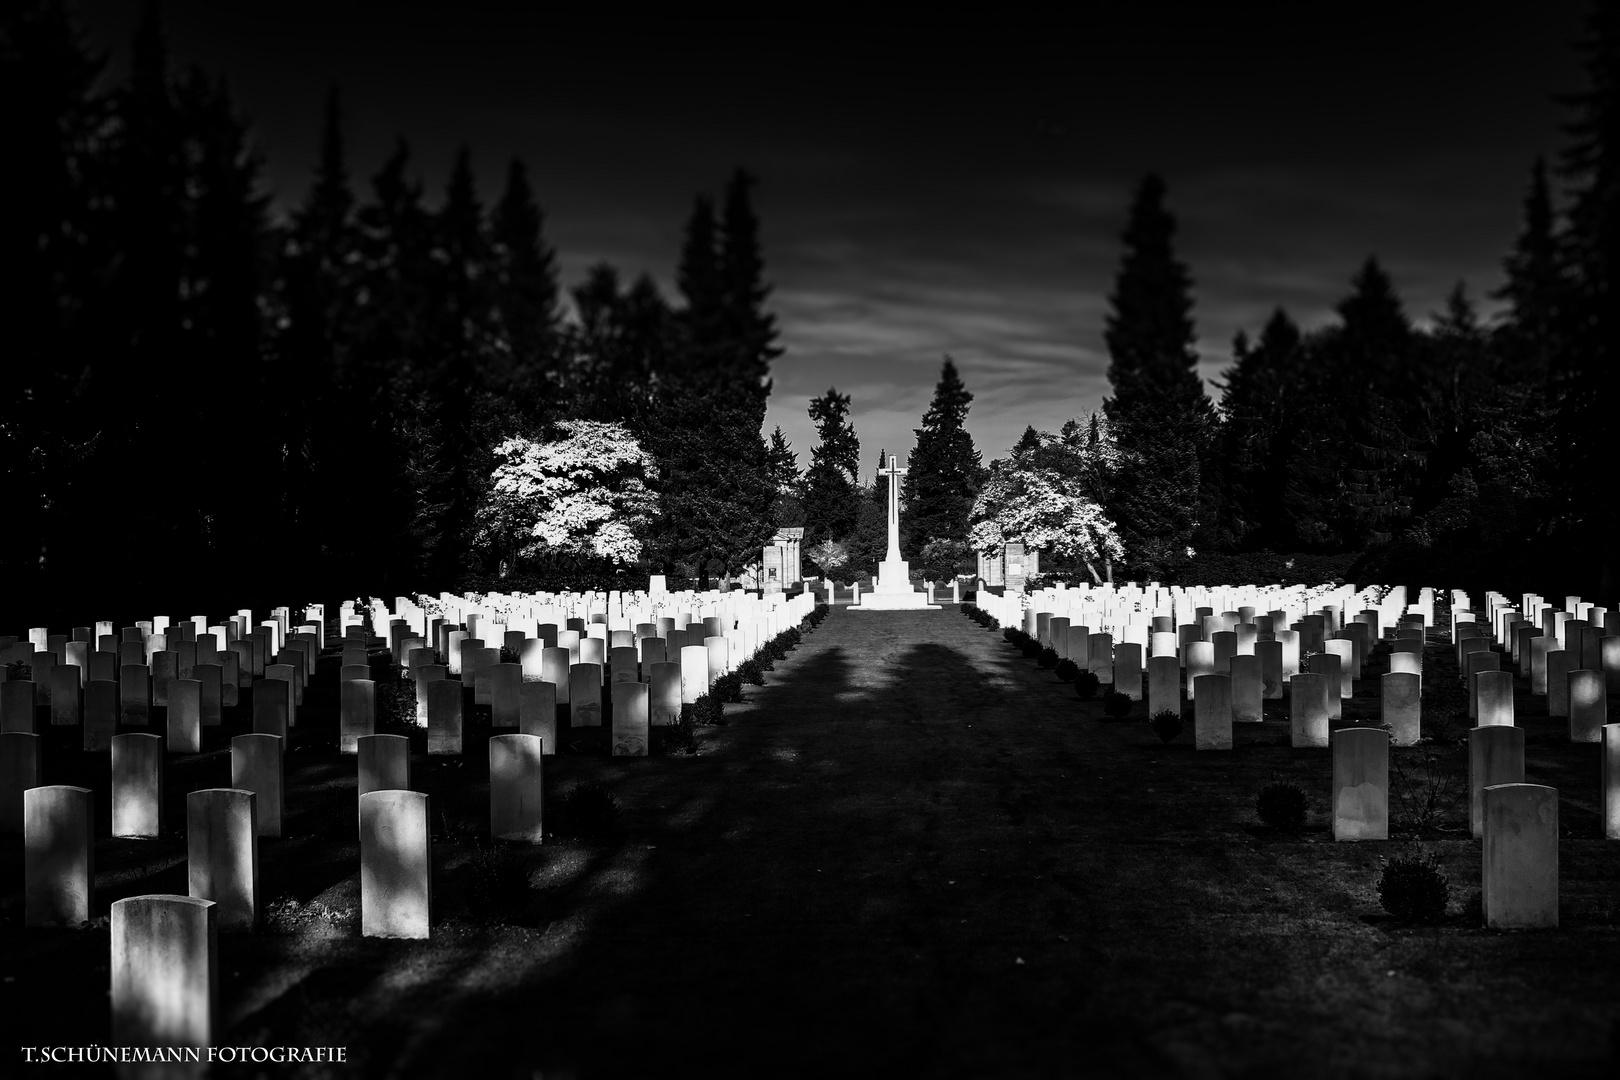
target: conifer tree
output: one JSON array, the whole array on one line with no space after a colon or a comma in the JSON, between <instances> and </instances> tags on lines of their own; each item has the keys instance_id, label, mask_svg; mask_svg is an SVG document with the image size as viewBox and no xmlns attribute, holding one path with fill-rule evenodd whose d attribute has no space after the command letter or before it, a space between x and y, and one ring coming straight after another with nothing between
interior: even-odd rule
<instances>
[{"instance_id":1,"label":"conifer tree","mask_svg":"<svg viewBox=\"0 0 1620 1080\"><path fill-rule=\"evenodd\" d=\"M734 172L725 192L718 272L722 304L721 323L725 340L732 354L730 365L740 388L755 396L762 417L771 386L770 365L784 351L776 344L778 333L774 316L763 309L772 289L765 281L758 220L752 206L750 193L758 180L741 167Z\"/></svg>"},{"instance_id":2,"label":"conifer tree","mask_svg":"<svg viewBox=\"0 0 1620 1080\"><path fill-rule=\"evenodd\" d=\"M1613 498L1592 498L1589 483L1609 472L1606 456L1620 434L1616 413L1620 411L1620 252L1620 11L1615 4L1594 0L1579 45L1588 85L1568 101L1575 113L1566 128L1571 138L1561 157L1561 171L1570 189L1567 235L1570 287L1563 316L1566 338L1552 365L1552 387L1559 410L1557 428L1562 472L1561 515L1601 565L1599 591L1606 603L1620 600L1620 557L1615 539L1620 533L1620 509Z\"/></svg>"},{"instance_id":3,"label":"conifer tree","mask_svg":"<svg viewBox=\"0 0 1620 1080\"><path fill-rule=\"evenodd\" d=\"M120 402L103 388L124 343L101 338L109 321L96 279L115 257L102 240L111 232L97 207L106 188L96 144L109 104L93 91L105 61L90 54L80 30L61 0L26 0L0 8L0 89L8 106L0 116L0 145L6 146L5 209L0 216L0 315L7 329L5 392L0 392L0 482L8 494L5 529L0 530L0 574L8 583L16 610L51 612L83 575L93 531L56 525L76 513L75 498L91 506L117 497L110 464L121 457L122 447L96 433L112 432Z\"/></svg>"},{"instance_id":4,"label":"conifer tree","mask_svg":"<svg viewBox=\"0 0 1620 1080\"><path fill-rule=\"evenodd\" d=\"M326 99L316 172L308 192L280 232L275 299L279 306L275 344L277 371L265 403L274 421L297 435L293 444L308 449L298 489L288 493L294 520L333 521L354 508L352 495L341 481L344 470L371 453L370 425L361 419L380 415L376 381L361 369L355 350L355 295L361 283L354 267L359 241L354 219L355 201L345 154L340 91L332 85ZM361 537L352 532L314 527L306 541L336 573L353 573L363 557ZM363 510L369 518L378 510L367 504Z\"/></svg>"},{"instance_id":5,"label":"conifer tree","mask_svg":"<svg viewBox=\"0 0 1620 1080\"><path fill-rule=\"evenodd\" d=\"M673 375L692 383L724 392L732 390L726 352L726 305L718 248L718 230L711 198L698 196L687 222L676 277L677 285L684 303L679 322L682 333L680 352Z\"/></svg>"},{"instance_id":6,"label":"conifer tree","mask_svg":"<svg viewBox=\"0 0 1620 1080\"><path fill-rule=\"evenodd\" d=\"M504 191L491 216L490 233L494 278L491 284L491 321L497 345L490 378L509 395L516 398L513 406L531 423L539 418L558 367L562 320L555 254L543 238L543 213L536 201L524 162L515 158L509 164Z\"/></svg>"},{"instance_id":7,"label":"conifer tree","mask_svg":"<svg viewBox=\"0 0 1620 1080\"><path fill-rule=\"evenodd\" d=\"M117 96L112 196L116 219L112 226L116 247L111 271L118 363L108 366L110 400L116 403L109 432L121 455L161 439L181 422L181 396L159 391L160 384L149 373L164 370L167 380L186 386L196 378L182 344L182 261L186 241L184 164L182 156L182 128L158 5L150 0L142 7L133 42L128 80ZM145 492L131 490L112 511L116 518L159 545L178 540L169 515L157 513Z\"/></svg>"},{"instance_id":8,"label":"conifer tree","mask_svg":"<svg viewBox=\"0 0 1620 1080\"><path fill-rule=\"evenodd\" d=\"M266 196L258 190L262 163L224 83L194 68L179 89L179 104L184 126L188 192L182 316L190 369L206 380L212 397L230 403L256 431L264 422L261 352L264 330L260 300L270 283L266 255L270 242ZM247 537L253 533L250 506L240 498L236 482L245 467L257 475L274 475L273 464L257 441L234 454L202 455L190 471L189 499L176 525L188 534L205 579L225 575L238 561Z\"/></svg>"},{"instance_id":9,"label":"conifer tree","mask_svg":"<svg viewBox=\"0 0 1620 1080\"><path fill-rule=\"evenodd\" d=\"M923 417L902 483L902 557L918 559L929 544L960 544L964 560L973 504L983 479L981 457L964 425L973 397L962 381L952 358L946 355L930 406Z\"/></svg>"},{"instance_id":10,"label":"conifer tree","mask_svg":"<svg viewBox=\"0 0 1620 1080\"><path fill-rule=\"evenodd\" d=\"M1212 433L1214 413L1197 372L1190 273L1174 252L1175 219L1165 207L1166 185L1158 175L1149 175L1138 185L1122 239L1126 247L1111 296L1105 338L1111 360L1108 371L1112 394L1103 404L1118 447L1120 473L1108 515L1118 524L1127 560L1145 571L1160 572L1184 559L1205 500L1201 467Z\"/></svg>"},{"instance_id":11,"label":"conifer tree","mask_svg":"<svg viewBox=\"0 0 1620 1080\"><path fill-rule=\"evenodd\" d=\"M797 464L796 455L779 424L773 429L766 451L767 467L776 496L772 511L772 520L778 528L796 528L805 525L805 514L802 496L803 478Z\"/></svg>"},{"instance_id":12,"label":"conifer tree","mask_svg":"<svg viewBox=\"0 0 1620 1080\"><path fill-rule=\"evenodd\" d=\"M805 550L826 540L843 541L854 530L859 516L860 479L859 474L859 443L849 416L851 397L830 387L826 394L811 400L808 412L817 429L818 442L811 452L811 463L806 473L804 502L806 522Z\"/></svg>"},{"instance_id":13,"label":"conifer tree","mask_svg":"<svg viewBox=\"0 0 1620 1080\"><path fill-rule=\"evenodd\" d=\"M1545 381L1552 368L1553 357L1559 350L1559 321L1564 283L1545 159L1537 157L1532 167L1529 189L1524 200L1523 223L1512 252L1503 260L1506 280L1491 296L1509 305L1497 333L1499 351L1503 359L1502 376L1531 384Z\"/></svg>"},{"instance_id":14,"label":"conifer tree","mask_svg":"<svg viewBox=\"0 0 1620 1080\"><path fill-rule=\"evenodd\" d=\"M1412 515L1414 495L1432 438L1418 401L1424 385L1427 359L1390 278L1376 258L1369 256L1352 280L1352 292L1336 307L1342 323L1326 340L1325 361L1336 377L1343 409L1348 413L1352 449L1345 462L1345 531L1352 545L1387 542L1398 527Z\"/></svg>"},{"instance_id":15,"label":"conifer tree","mask_svg":"<svg viewBox=\"0 0 1620 1080\"><path fill-rule=\"evenodd\" d=\"M352 353L357 380L376 394L374 409L353 419L365 433L381 484L372 509L376 532L399 538L387 573L401 581L444 580L446 562L439 562L451 535L448 518L453 486L436 402L428 394L430 278L432 219L422 204L422 187L410 174L410 150L402 138L371 181L372 195L356 214L359 253Z\"/></svg>"}]
</instances>

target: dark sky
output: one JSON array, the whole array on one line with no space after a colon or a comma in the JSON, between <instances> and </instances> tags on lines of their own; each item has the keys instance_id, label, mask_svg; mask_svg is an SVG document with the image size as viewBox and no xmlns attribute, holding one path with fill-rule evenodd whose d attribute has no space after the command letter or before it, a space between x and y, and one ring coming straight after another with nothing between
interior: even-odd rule
<instances>
[{"instance_id":1,"label":"dark sky","mask_svg":"<svg viewBox=\"0 0 1620 1080\"><path fill-rule=\"evenodd\" d=\"M593 9L516 11L479 0L440 4L170 1L163 6L175 63L224 72L255 129L279 205L298 201L311 175L325 89L335 80L343 90L352 172L363 193L397 135L406 136L432 199L440 197L458 144L470 146L486 205L496 200L508 158L527 160L568 287L596 260L655 276L671 296L682 227L697 193L719 194L735 165L755 172L766 263L786 353L777 363L767 427L780 423L806 466L814 437L806 401L831 385L850 395L867 466L881 447L906 452L948 352L976 397L968 424L987 460L1004 452L1027 423L1050 430L1097 407L1107 390L1103 327L1130 191L1146 171L1165 175L1181 254L1194 276L1202 375L1210 380L1229 362L1231 337L1281 305L1308 327L1325 322L1367 254L1384 260L1415 319L1425 320L1459 279L1479 298L1500 283L1499 263L1517 231L1531 159L1560 150L1567 111L1553 97L1583 85L1573 47L1587 5L1581 0L1516 3L1504 14L1478 4L1239 5L1094 4L1062 18L982 5L959 14L723 19L684 15L609 17ZM138 3L96 0L79 4L90 39L124 64Z\"/></svg>"}]
</instances>

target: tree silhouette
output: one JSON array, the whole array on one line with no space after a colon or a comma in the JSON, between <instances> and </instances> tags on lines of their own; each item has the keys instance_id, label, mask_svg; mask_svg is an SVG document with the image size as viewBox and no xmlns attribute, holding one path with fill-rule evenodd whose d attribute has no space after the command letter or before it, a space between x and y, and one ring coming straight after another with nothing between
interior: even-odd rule
<instances>
[{"instance_id":1,"label":"tree silhouette","mask_svg":"<svg viewBox=\"0 0 1620 1080\"><path fill-rule=\"evenodd\" d=\"M1203 496L1201 466L1212 433L1213 410L1197 374L1190 273L1174 252L1175 219L1165 207L1166 185L1160 177L1150 174L1137 186L1123 238L1125 249L1110 298L1105 338L1110 357L1108 372L1112 394L1103 404L1118 446L1120 476L1108 514L1119 526L1127 560L1145 570L1160 571L1183 560L1198 522Z\"/></svg>"},{"instance_id":2,"label":"tree silhouette","mask_svg":"<svg viewBox=\"0 0 1620 1080\"><path fill-rule=\"evenodd\" d=\"M902 555L909 559L918 559L929 544L966 544L973 503L983 479L981 459L964 424L973 398L962 381L953 360L947 355L929 407L915 432L916 442L901 483L905 510L902 520ZM964 564L968 558L964 547L961 554ZM971 565L959 568L971 573Z\"/></svg>"},{"instance_id":3,"label":"tree silhouette","mask_svg":"<svg viewBox=\"0 0 1620 1080\"><path fill-rule=\"evenodd\" d=\"M805 549L827 540L842 541L854 530L858 519L860 490L859 461L859 442L849 416L851 397L830 387L826 394L810 400L808 412L817 429L818 442L811 452L811 463L806 472L804 502L806 526Z\"/></svg>"}]
</instances>

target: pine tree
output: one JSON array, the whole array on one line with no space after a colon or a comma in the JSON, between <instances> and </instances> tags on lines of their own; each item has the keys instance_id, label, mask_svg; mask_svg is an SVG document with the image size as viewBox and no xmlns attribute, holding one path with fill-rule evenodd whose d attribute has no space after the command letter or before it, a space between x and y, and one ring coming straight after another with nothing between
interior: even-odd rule
<instances>
[{"instance_id":1,"label":"pine tree","mask_svg":"<svg viewBox=\"0 0 1620 1080\"><path fill-rule=\"evenodd\" d=\"M849 416L851 397L830 387L826 394L811 400L808 412L817 429L818 442L811 452L811 462L805 477L806 550L826 540L843 541L854 529L858 519L860 486L859 467L859 443Z\"/></svg>"},{"instance_id":2,"label":"pine tree","mask_svg":"<svg viewBox=\"0 0 1620 1080\"><path fill-rule=\"evenodd\" d=\"M341 97L336 85L328 90L323 119L320 155L310 188L279 234L275 299L278 305L274 346L276 369L261 405L270 424L300 451L286 459L299 469L286 477L288 515L304 525L300 543L320 556L320 564L337 574L354 575L365 560L364 542L357 533L319 527L354 511L355 494L342 482L346 471L373 451L372 437L360 419L379 415L375 380L362 370L355 351L357 336L355 294L360 283L355 266L360 242L354 219L356 199L349 180L343 137ZM367 492L359 496L368 520L376 513Z\"/></svg>"},{"instance_id":3,"label":"pine tree","mask_svg":"<svg viewBox=\"0 0 1620 1080\"><path fill-rule=\"evenodd\" d=\"M764 280L764 264L759 235L759 222L752 206L750 192L757 183L756 178L739 167L728 184L724 202L718 274L722 304L721 323L725 340L733 355L729 366L740 387L755 396L762 417L771 387L770 364L784 352L777 343L778 332L774 317L763 309L772 289Z\"/></svg>"},{"instance_id":4,"label":"pine tree","mask_svg":"<svg viewBox=\"0 0 1620 1080\"><path fill-rule=\"evenodd\" d=\"M973 504L983 478L981 457L964 425L973 397L962 381L953 360L946 355L930 406L915 431L916 441L901 488L905 510L901 520L903 557L916 558L930 543L966 543Z\"/></svg>"},{"instance_id":5,"label":"pine tree","mask_svg":"<svg viewBox=\"0 0 1620 1080\"><path fill-rule=\"evenodd\" d=\"M99 142L107 115L107 102L93 92L105 60L90 54L80 30L61 0L26 0L0 9L0 86L8 105L0 119L0 144L6 147L4 214L0 214L0 314L7 328L6 389L0 393L0 482L8 494L5 529L0 530L0 571L16 609L47 613L78 600L91 545L104 540L81 526L89 507L116 497L113 440L97 437L119 418L117 396L101 392L124 343L101 338L108 321L97 278L113 258L100 239L110 234L98 205L105 186ZM117 599L100 592L99 603Z\"/></svg>"},{"instance_id":6,"label":"pine tree","mask_svg":"<svg viewBox=\"0 0 1620 1080\"><path fill-rule=\"evenodd\" d=\"M651 414L644 428L661 476L655 486L661 501L656 541L648 546L669 566L689 565L706 587L713 564L721 564L728 573L758 560L759 550L776 531L771 509L777 495L763 433L769 360L776 355L774 322L759 309L769 289L763 284L755 218L747 198L752 180L740 172L728 192L725 216L726 235L721 235L710 198L699 196L688 220L676 277L686 307L678 314L679 337L659 375Z\"/></svg>"},{"instance_id":7,"label":"pine tree","mask_svg":"<svg viewBox=\"0 0 1620 1080\"><path fill-rule=\"evenodd\" d=\"M676 278L684 304L679 321L682 334L680 353L672 375L693 384L728 393L736 389L731 380L726 347L726 303L718 247L718 234L712 201L706 196L698 196L687 222Z\"/></svg>"},{"instance_id":8,"label":"pine tree","mask_svg":"<svg viewBox=\"0 0 1620 1080\"><path fill-rule=\"evenodd\" d=\"M658 423L651 394L654 377L676 344L676 318L651 277L642 273L628 289L622 289L617 270L605 262L590 267L584 282L570 290L580 322L567 333L562 348L567 360L563 374L564 403L559 407L573 418L626 422L648 446L649 429Z\"/></svg>"},{"instance_id":9,"label":"pine tree","mask_svg":"<svg viewBox=\"0 0 1620 1080\"><path fill-rule=\"evenodd\" d=\"M1562 515L1601 564L1600 594L1606 602L1620 599L1620 559L1614 537L1620 534L1620 512L1613 498L1592 498L1590 483L1609 472L1605 456L1616 441L1620 363L1620 13L1615 4L1595 0L1579 45L1587 79L1586 89L1566 101L1576 113L1565 129L1572 138L1561 156L1561 171L1570 189L1567 241L1571 286L1563 319L1566 339L1552 366L1552 386L1559 408L1558 439L1563 476Z\"/></svg>"},{"instance_id":10,"label":"pine tree","mask_svg":"<svg viewBox=\"0 0 1620 1080\"><path fill-rule=\"evenodd\" d=\"M494 279L491 283L491 322L494 328L496 356L490 377L507 395L516 396L515 409L531 423L540 418L558 367L562 321L555 254L543 238L543 213L536 202L524 162L514 158L509 165L504 191L491 216L490 233Z\"/></svg>"},{"instance_id":11,"label":"pine tree","mask_svg":"<svg viewBox=\"0 0 1620 1080\"><path fill-rule=\"evenodd\" d=\"M1112 394L1103 404L1118 445L1120 473L1108 515L1118 524L1127 559L1144 571L1160 573L1186 557L1205 497L1201 458L1208 451L1215 414L1198 375L1190 273L1174 252L1175 219L1165 207L1166 186L1160 177L1150 174L1138 185L1122 240L1126 247L1110 298L1105 340L1110 356L1109 377Z\"/></svg>"},{"instance_id":12,"label":"pine tree","mask_svg":"<svg viewBox=\"0 0 1620 1080\"><path fill-rule=\"evenodd\" d=\"M1506 281L1490 296L1507 302L1508 307L1497 333L1499 350L1504 360L1502 375L1521 382L1538 383L1546 380L1560 345L1560 315L1565 286L1545 159L1537 157L1532 167L1529 190L1525 198L1522 228L1511 253L1503 260Z\"/></svg>"},{"instance_id":13,"label":"pine tree","mask_svg":"<svg viewBox=\"0 0 1620 1080\"><path fill-rule=\"evenodd\" d=\"M648 426L643 444L657 463L658 477L649 485L658 497L659 512L646 540L646 552L669 573L691 574L702 588L708 588L715 571L730 575L759 560L761 549L777 531L772 511L777 495L768 464L767 449L758 432L751 408L737 397L714 394L693 381L675 379L660 385L656 421Z\"/></svg>"},{"instance_id":14,"label":"pine tree","mask_svg":"<svg viewBox=\"0 0 1620 1080\"><path fill-rule=\"evenodd\" d=\"M1419 403L1426 376L1425 355L1387 272L1370 256L1352 280L1352 293L1336 307L1342 324L1329 340L1328 361L1340 389L1343 407L1349 413L1352 448L1344 470L1346 493L1344 530L1353 544L1388 542L1396 528L1412 515L1413 499L1432 438Z\"/></svg>"},{"instance_id":15,"label":"pine tree","mask_svg":"<svg viewBox=\"0 0 1620 1080\"><path fill-rule=\"evenodd\" d=\"M265 331L259 300L268 287L268 197L258 190L263 161L250 142L247 124L237 113L225 83L195 68L180 87L179 106L184 126L188 197L182 316L190 369L206 380L213 398L232 403L245 424L256 430L267 420L261 411L263 396L261 349ZM200 579L223 577L238 563L245 539L253 533L251 511L236 489L244 468L260 475L272 474L273 463L256 442L233 455L204 455L191 467L188 505L175 511L189 513L189 519L175 522L190 535Z\"/></svg>"},{"instance_id":16,"label":"pine tree","mask_svg":"<svg viewBox=\"0 0 1620 1080\"><path fill-rule=\"evenodd\" d=\"M766 450L766 464L776 495L772 511L772 519L778 528L798 528L805 524L805 514L802 496L803 478L798 467L796 455L779 425L774 428Z\"/></svg>"},{"instance_id":17,"label":"pine tree","mask_svg":"<svg viewBox=\"0 0 1620 1080\"><path fill-rule=\"evenodd\" d=\"M491 257L484 210L476 190L469 151L464 145L456 156L443 205L433 219L432 271L430 278L429 365L424 373L428 398L435 404L434 423L438 434L442 465L447 475L447 517L436 567L446 579L464 567L473 515L495 466L491 449L504 438L516 433L517 422L506 396L493 392L488 377L493 355Z\"/></svg>"},{"instance_id":18,"label":"pine tree","mask_svg":"<svg viewBox=\"0 0 1620 1080\"><path fill-rule=\"evenodd\" d=\"M182 342L182 283L186 228L185 168L182 153L183 132L157 3L144 3L132 46L129 79L117 95L111 197L116 212L112 227L115 249L109 275L113 309L109 314L119 340L112 348L116 361L106 366L111 423L107 430L118 457L161 442L184 421L184 397L159 390L165 384L151 378L151 372L164 371L167 384L193 385L197 378ZM145 491L132 488L109 508L114 518L161 547L183 539L166 507L161 513Z\"/></svg>"},{"instance_id":19,"label":"pine tree","mask_svg":"<svg viewBox=\"0 0 1620 1080\"><path fill-rule=\"evenodd\" d=\"M442 556L454 531L448 528L454 485L447 463L446 441L428 383L432 219L422 204L422 186L410 176L410 150L400 139L371 182L372 196L356 213L359 252L351 351L356 386L370 389L374 404L347 419L361 430L378 483L369 494L367 519L374 533L395 538L383 572L391 582L446 580Z\"/></svg>"}]
</instances>

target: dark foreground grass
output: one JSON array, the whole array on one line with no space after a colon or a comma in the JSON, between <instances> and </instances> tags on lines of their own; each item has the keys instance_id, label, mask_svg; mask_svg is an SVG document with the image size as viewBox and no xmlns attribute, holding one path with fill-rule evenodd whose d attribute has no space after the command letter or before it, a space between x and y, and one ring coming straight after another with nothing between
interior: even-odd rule
<instances>
[{"instance_id":1,"label":"dark foreground grass","mask_svg":"<svg viewBox=\"0 0 1620 1080\"><path fill-rule=\"evenodd\" d=\"M1596 747L1569 745L1539 702L1521 697L1531 780L1561 788L1563 929L1549 933L1487 933L1477 923L1478 845L1467 836L1466 800L1420 815L1398 809L1396 841L1335 845L1327 826L1328 752L1289 749L1284 702L1268 702L1266 722L1242 727L1232 753L1194 753L1190 730L1164 745L1137 711L1119 723L1006 643L949 610L918 613L836 613L728 711L730 725L698 730L699 755L610 761L581 733L578 752L547 760L548 791L600 783L622 807L611 834L497 851L483 839L487 778L483 742L470 738L465 762L412 761L435 806L435 931L428 943L360 939L352 763L322 748L335 741L333 689L313 686L289 763L289 838L261 844L261 898L275 907L262 932L220 939L224 1044L347 1046L349 1065L281 1070L266 1075L353 1076L893 1075L1434 1076L1607 1075L1620 986L1611 973L1620 957L1620 847L1599 840ZM5 837L0 933L0 1018L17 1027L0 1047L105 1041L107 929L25 933L20 926L21 844ZM98 841L98 911L122 894L184 890L183 791L228 782L228 759L217 749L170 769L170 837ZM1405 927L1382 912L1375 889L1381 857L1433 850L1455 888L1445 922ZM1283 836L1259 824L1254 798L1275 777L1298 783L1311 797L1305 832ZM1396 753L1419 793L1467 760L1445 743ZM1376 658L1346 720L1376 720ZM1433 646L1426 679L1442 712L1448 650ZM93 783L93 765L58 747L54 764ZM1466 720L1433 727L1443 739L1466 730ZM506 889L515 860L530 887Z\"/></svg>"}]
</instances>

